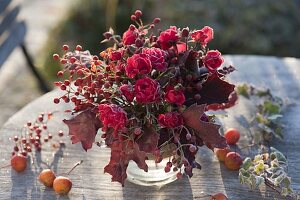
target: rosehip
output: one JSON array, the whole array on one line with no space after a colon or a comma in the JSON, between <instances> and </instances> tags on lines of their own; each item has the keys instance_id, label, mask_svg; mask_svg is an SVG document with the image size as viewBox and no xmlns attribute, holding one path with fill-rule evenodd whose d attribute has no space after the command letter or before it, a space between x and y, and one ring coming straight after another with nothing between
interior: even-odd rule
<instances>
[{"instance_id":1,"label":"rosehip","mask_svg":"<svg viewBox=\"0 0 300 200\"><path fill-rule=\"evenodd\" d=\"M171 168L167 166L164 168L164 170L166 173L170 172Z\"/></svg>"},{"instance_id":2,"label":"rosehip","mask_svg":"<svg viewBox=\"0 0 300 200\"><path fill-rule=\"evenodd\" d=\"M38 176L40 182L47 187L52 187L53 185L53 183L56 177L53 171L49 169L45 169L39 174L39 178Z\"/></svg>"},{"instance_id":3,"label":"rosehip","mask_svg":"<svg viewBox=\"0 0 300 200\"><path fill-rule=\"evenodd\" d=\"M228 153L232 151L228 148L221 149L217 148L216 149L215 147L214 152L217 157L219 161L223 161L223 163L227 154Z\"/></svg>"},{"instance_id":4,"label":"rosehip","mask_svg":"<svg viewBox=\"0 0 300 200\"><path fill-rule=\"evenodd\" d=\"M225 165L229 170L233 170L234 171L239 169L243 162L242 158L241 157L238 153L234 152L230 152L226 155L225 160Z\"/></svg>"},{"instance_id":5,"label":"rosehip","mask_svg":"<svg viewBox=\"0 0 300 200\"><path fill-rule=\"evenodd\" d=\"M66 177L60 176L59 176L55 178L53 184L53 188L56 193L61 195L65 195L68 194L72 187L72 183L70 179Z\"/></svg>"},{"instance_id":6,"label":"rosehip","mask_svg":"<svg viewBox=\"0 0 300 200\"><path fill-rule=\"evenodd\" d=\"M22 172L26 169L27 165L27 160L25 156L19 155L14 155L11 159L11 166L14 170L18 172Z\"/></svg>"},{"instance_id":7,"label":"rosehip","mask_svg":"<svg viewBox=\"0 0 300 200\"><path fill-rule=\"evenodd\" d=\"M69 46L67 45L63 45L63 49L64 51L68 51L69 50Z\"/></svg>"},{"instance_id":8,"label":"rosehip","mask_svg":"<svg viewBox=\"0 0 300 200\"><path fill-rule=\"evenodd\" d=\"M59 61L59 55L57 54L53 54L53 60L57 61L58 59Z\"/></svg>"},{"instance_id":9,"label":"rosehip","mask_svg":"<svg viewBox=\"0 0 300 200\"><path fill-rule=\"evenodd\" d=\"M186 133L186 139L189 140L190 140L192 136L191 135L189 132L187 135Z\"/></svg>"},{"instance_id":10,"label":"rosehip","mask_svg":"<svg viewBox=\"0 0 300 200\"><path fill-rule=\"evenodd\" d=\"M140 10L136 10L135 13L134 13L137 18L140 18L142 15L142 11Z\"/></svg>"},{"instance_id":11,"label":"rosehip","mask_svg":"<svg viewBox=\"0 0 300 200\"><path fill-rule=\"evenodd\" d=\"M189 150L191 152L196 152L197 151L197 147L193 145L190 145Z\"/></svg>"},{"instance_id":12,"label":"rosehip","mask_svg":"<svg viewBox=\"0 0 300 200\"><path fill-rule=\"evenodd\" d=\"M161 19L159 18L155 18L153 21L154 24L156 24L160 23Z\"/></svg>"},{"instance_id":13,"label":"rosehip","mask_svg":"<svg viewBox=\"0 0 300 200\"><path fill-rule=\"evenodd\" d=\"M224 134L225 139L226 137L227 144L234 145L238 142L240 138L240 134L237 129L233 128L229 128L231 129L226 130Z\"/></svg>"},{"instance_id":14,"label":"rosehip","mask_svg":"<svg viewBox=\"0 0 300 200\"><path fill-rule=\"evenodd\" d=\"M137 19L135 15L131 15L131 19L132 21L136 21L136 19Z\"/></svg>"},{"instance_id":15,"label":"rosehip","mask_svg":"<svg viewBox=\"0 0 300 200\"><path fill-rule=\"evenodd\" d=\"M82 51L82 46L81 45L77 45L76 48L77 51Z\"/></svg>"}]
</instances>

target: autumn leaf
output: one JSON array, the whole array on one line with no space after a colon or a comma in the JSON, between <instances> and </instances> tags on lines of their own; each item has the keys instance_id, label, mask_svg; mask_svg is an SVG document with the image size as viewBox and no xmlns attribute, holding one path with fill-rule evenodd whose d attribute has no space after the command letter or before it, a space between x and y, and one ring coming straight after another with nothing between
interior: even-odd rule
<instances>
[{"instance_id":1,"label":"autumn leaf","mask_svg":"<svg viewBox=\"0 0 300 200\"><path fill-rule=\"evenodd\" d=\"M136 141L138 145L140 150L145 152L150 153L157 149L159 137L158 133L151 127L143 127L143 133L140 138L136 140Z\"/></svg>"},{"instance_id":2,"label":"autumn leaf","mask_svg":"<svg viewBox=\"0 0 300 200\"><path fill-rule=\"evenodd\" d=\"M133 148L131 149L126 149L126 152L125 152L128 157L129 160L133 160L137 164L139 168L145 170L143 171L148 172L148 167L145 161L147 158L146 152L140 150L139 146L135 143Z\"/></svg>"},{"instance_id":3,"label":"autumn leaf","mask_svg":"<svg viewBox=\"0 0 300 200\"><path fill-rule=\"evenodd\" d=\"M220 135L219 132L220 125L214 124L209 122L205 122L199 119L201 118L201 117L204 113L206 105L199 105L193 104L193 105L186 109L182 114L185 122L185 125L193 129L197 135L201 138L208 148L212 149L217 148L226 148L227 144L225 138Z\"/></svg>"},{"instance_id":4,"label":"autumn leaf","mask_svg":"<svg viewBox=\"0 0 300 200\"><path fill-rule=\"evenodd\" d=\"M115 142L111 144L111 156L109 164L104 168L104 173L108 173L112 175L112 181L114 182L118 182L122 183L122 186L124 186L124 183L127 177L126 171L128 164L124 163L124 159L121 160L121 156L122 148L121 144L119 142Z\"/></svg>"},{"instance_id":5,"label":"autumn leaf","mask_svg":"<svg viewBox=\"0 0 300 200\"><path fill-rule=\"evenodd\" d=\"M236 104L237 96L234 91L235 85L229 83L219 78L217 74L213 75L209 76L206 82L204 83L202 88L199 93L201 95L200 104L206 104L208 105L207 109L221 109L228 108Z\"/></svg>"},{"instance_id":6,"label":"autumn leaf","mask_svg":"<svg viewBox=\"0 0 300 200\"><path fill-rule=\"evenodd\" d=\"M139 168L144 170L146 172L148 171L148 167L145 161L147 157L145 152L141 151L136 143L133 144L135 145L127 145L125 141L125 143L121 143L117 141L114 141L111 145L111 158L109 163L104 169L104 173L109 173L112 177L111 181L116 182L114 181L119 182L124 186L125 181L127 177L126 171L130 160L133 160L137 164Z\"/></svg>"},{"instance_id":7,"label":"autumn leaf","mask_svg":"<svg viewBox=\"0 0 300 200\"><path fill-rule=\"evenodd\" d=\"M96 134L97 134L98 129L102 127L102 125L99 119L97 118L95 113L94 113L90 110L85 110L79 114L69 120L65 119L63 121L69 128L69 134L71 138L72 144L76 143L81 142L83 149L86 151L91 148L93 143L94 143Z\"/></svg>"}]
</instances>

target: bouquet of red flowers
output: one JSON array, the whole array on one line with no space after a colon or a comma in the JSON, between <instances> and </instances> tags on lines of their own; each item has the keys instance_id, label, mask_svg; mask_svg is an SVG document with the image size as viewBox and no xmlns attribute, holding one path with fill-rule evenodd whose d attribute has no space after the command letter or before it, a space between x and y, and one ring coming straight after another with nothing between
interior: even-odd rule
<instances>
[{"instance_id":1,"label":"bouquet of red flowers","mask_svg":"<svg viewBox=\"0 0 300 200\"><path fill-rule=\"evenodd\" d=\"M141 19L142 12L138 10L130 18L136 25L131 24L123 36L116 35L112 29L105 33L103 42L108 42L112 43L111 47L100 53L100 57L91 55L88 51L83 51L80 45L72 53L66 44L62 47L66 52L64 56L54 55L54 59L59 61L66 67L58 73L59 76L66 75L68 79L54 83L61 89L66 92L63 96L53 99L55 103L72 101L74 105L74 118L63 121L69 126L69 134L73 143L81 142L85 150L90 149L95 141L95 136L100 128L103 132L102 137L105 141L106 145L111 148L111 160L103 170L112 175L112 181L117 181L123 184L127 176L126 171L129 161L133 160L144 171L149 170L145 160L151 158L158 163L166 156L171 157L165 168L166 173L173 167L179 168L178 177L184 173L191 177L193 168L200 168L200 164L194 160L199 146L206 145L209 149L227 147L226 140L219 133L220 126L214 123L214 118L205 114L207 110L223 109L234 105L238 96L234 92L234 85L225 81L224 77L235 69L231 66L227 67L220 67L224 61L219 50L208 50L207 45L213 38L213 29L207 26L199 30L180 29L174 26L162 31L156 30L156 26L161 20L156 17L151 24L144 25Z\"/></svg>"}]
</instances>

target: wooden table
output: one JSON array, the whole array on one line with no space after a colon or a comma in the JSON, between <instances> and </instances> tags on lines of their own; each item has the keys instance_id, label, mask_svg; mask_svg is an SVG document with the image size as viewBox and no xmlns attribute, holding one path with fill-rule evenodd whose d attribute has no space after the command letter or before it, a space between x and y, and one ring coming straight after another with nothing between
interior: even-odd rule
<instances>
[{"instance_id":1,"label":"wooden table","mask_svg":"<svg viewBox=\"0 0 300 200\"><path fill-rule=\"evenodd\" d=\"M211 151L204 147L200 149L197 159L202 165L202 170L194 170L194 176L190 179L186 178L176 181L161 188L139 186L126 182L125 187L121 187L120 183L111 183L111 175L102 173L104 166L108 163L110 155L110 149L95 147L86 153L82 149L80 145L71 145L68 138L65 138L67 148L58 150L46 145L43 150L41 156L37 156L37 162L23 173L18 174L8 168L0 170L0 199L107 199L192 199L204 199L202 192L212 194L223 191L231 200L274 199L272 198L283 199L271 191L263 187L259 190L251 191L245 186L241 185L238 180L238 172L230 172L219 162ZM296 191L300 192L300 141L299 120L300 106L298 102L300 98L300 60L292 58L281 58L258 56L242 56L226 56L226 63L234 65L237 69L229 78L234 81L251 83L260 87L269 87L275 95L288 98L295 103L285 111L283 121L286 125L284 131L285 141L281 142L274 140L273 145L284 153L289 159L289 172L292 177L293 186ZM1 130L0 144L1 164L8 163L13 144L8 138L18 133L19 129L29 120L35 119L38 113L56 110L64 110L70 108L70 105L62 104L56 105L52 103L54 97L58 95L59 91L55 90L32 102L9 119ZM47 167L43 162L49 163L54 171L58 174L68 171L78 160L85 160L71 175L73 187L68 196L59 197L50 189L45 189L37 180L37 176L40 170ZM251 117L251 110L247 101L240 100L239 104L228 111L229 117L222 120L224 127L236 127L242 130L235 118L240 114ZM67 133L67 128L61 121L65 116L61 113L57 113L49 125L51 132L56 133L60 128ZM247 142L246 134L241 139L240 146Z\"/></svg>"}]
</instances>

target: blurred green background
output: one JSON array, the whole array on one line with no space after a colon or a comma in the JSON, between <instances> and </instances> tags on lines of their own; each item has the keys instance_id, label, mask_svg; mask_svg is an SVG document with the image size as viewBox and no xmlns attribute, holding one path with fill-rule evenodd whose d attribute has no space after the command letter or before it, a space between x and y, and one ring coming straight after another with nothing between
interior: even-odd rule
<instances>
[{"instance_id":1,"label":"blurred green background","mask_svg":"<svg viewBox=\"0 0 300 200\"><path fill-rule=\"evenodd\" d=\"M143 18L144 22L151 22L153 18L159 17L163 20L159 28L165 28L171 25L175 25L179 27L184 27L188 26L192 29L200 29L207 24L215 30L215 38L209 45L210 49L218 49L224 54L249 54L300 57L300 0L232 0L228 1L222 0L80 0L72 6L67 17L59 23L50 35L49 41L43 50L44 54L39 61L43 67L48 80L53 80L59 68L59 64L52 61L52 53L60 53L61 46L66 43L74 48L76 44L81 44L85 49L89 49L92 54L97 54L106 47L99 42L103 39L102 33L112 27L119 34L126 30L131 22L130 15L137 9L143 10Z\"/></svg>"}]
</instances>

